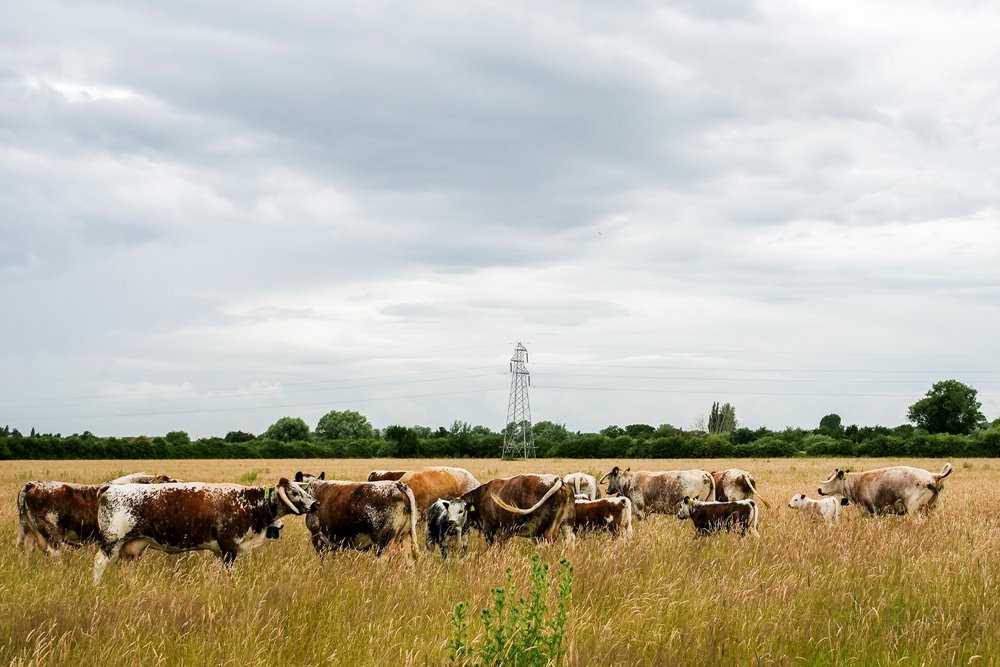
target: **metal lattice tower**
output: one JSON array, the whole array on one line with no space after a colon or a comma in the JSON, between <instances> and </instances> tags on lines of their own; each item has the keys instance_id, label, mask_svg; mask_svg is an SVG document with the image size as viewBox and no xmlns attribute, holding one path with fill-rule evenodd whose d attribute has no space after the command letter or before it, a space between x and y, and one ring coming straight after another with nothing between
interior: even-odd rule
<instances>
[{"instance_id":1,"label":"metal lattice tower","mask_svg":"<svg viewBox=\"0 0 1000 667\"><path fill-rule=\"evenodd\" d=\"M532 431L528 390L530 383L530 376L526 366L528 359L527 349L518 341L510 365L511 381L509 402L503 440L502 458L536 458L536 451Z\"/></svg>"}]
</instances>

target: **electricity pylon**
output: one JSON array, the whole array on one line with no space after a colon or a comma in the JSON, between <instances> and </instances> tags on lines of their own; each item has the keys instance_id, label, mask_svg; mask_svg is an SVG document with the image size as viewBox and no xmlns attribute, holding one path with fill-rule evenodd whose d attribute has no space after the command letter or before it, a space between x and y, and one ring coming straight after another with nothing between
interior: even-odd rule
<instances>
[{"instance_id":1,"label":"electricity pylon","mask_svg":"<svg viewBox=\"0 0 1000 667\"><path fill-rule=\"evenodd\" d=\"M502 453L502 458L536 458L536 451L533 439L528 391L530 384L530 376L526 366L528 360L527 349L518 341L510 364L511 380L510 392Z\"/></svg>"}]
</instances>

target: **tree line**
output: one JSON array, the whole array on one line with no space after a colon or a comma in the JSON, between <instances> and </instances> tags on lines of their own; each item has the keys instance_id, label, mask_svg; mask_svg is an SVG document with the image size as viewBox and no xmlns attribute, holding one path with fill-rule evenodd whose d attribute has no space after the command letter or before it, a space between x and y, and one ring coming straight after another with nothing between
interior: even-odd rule
<instances>
[{"instance_id":1,"label":"tree line","mask_svg":"<svg viewBox=\"0 0 1000 667\"><path fill-rule=\"evenodd\" d=\"M732 405L714 403L706 428L687 430L668 424L654 426L647 424L611 425L597 432L571 432L565 425L543 420L533 425L533 435L540 458L715 458L819 456L858 457L1000 457L1000 419L987 423L974 389L951 379L938 383L908 410L910 423L894 427L845 425L837 413L824 416L816 428L754 429L739 425ZM458 420L445 427L391 425L379 431L360 412L333 410L324 415L313 430L301 417L282 417L260 434L232 430L223 437L191 439L185 431L171 431L162 436L100 437L88 432L70 435L36 433L33 427L27 436L8 426L0 428L0 459L168 459L197 458L498 458L505 433Z\"/></svg>"}]
</instances>

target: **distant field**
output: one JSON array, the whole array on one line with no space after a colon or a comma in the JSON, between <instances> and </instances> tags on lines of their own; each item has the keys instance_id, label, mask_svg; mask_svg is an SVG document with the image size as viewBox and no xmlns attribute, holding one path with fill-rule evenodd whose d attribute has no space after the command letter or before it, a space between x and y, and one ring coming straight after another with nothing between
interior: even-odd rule
<instances>
[{"instance_id":1,"label":"distant field","mask_svg":"<svg viewBox=\"0 0 1000 667\"><path fill-rule=\"evenodd\" d=\"M862 470L900 462L940 471L943 460L777 460L619 461L636 469L741 467L753 472L773 509L762 509L761 539L740 539L730 535L694 540L690 523L660 515L636 524L634 539L626 545L601 535L581 540L573 551L560 544L537 547L544 560L553 564L566 554L575 567L574 600L570 615L568 665L939 665L1000 664L1000 464L994 460L951 460L956 470L945 482L944 510L923 525L897 517L861 520L850 507L836 530L809 523L785 506L794 492L811 494L836 465ZM99 588L90 584L95 547L87 546L54 561L34 552L25 558L15 546L17 491L29 478L92 482L141 469L189 480L271 483L300 469L337 478L364 479L372 468L412 468L456 462L381 460L58 461L5 462L0 472L0 522L7 536L0 540L0 664L154 665L159 664L245 665L250 664L439 665L445 660L452 609L465 598L475 611L488 605L490 588L502 584L506 567L524 582L535 543L520 538L489 552L475 533L466 560L446 563L431 553L412 565L400 557L377 562L370 553L345 552L319 564L301 518L288 517L281 541L267 543L227 572L212 554L165 555L151 550L137 562L111 566ZM591 460L540 460L531 462L459 461L481 480L523 472L604 472L615 462Z\"/></svg>"}]
</instances>

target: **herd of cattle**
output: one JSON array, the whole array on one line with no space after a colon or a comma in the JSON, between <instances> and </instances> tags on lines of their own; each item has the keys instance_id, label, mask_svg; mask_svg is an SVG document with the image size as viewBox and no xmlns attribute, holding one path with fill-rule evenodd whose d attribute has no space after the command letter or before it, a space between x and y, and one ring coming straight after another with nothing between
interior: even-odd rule
<instances>
[{"instance_id":1,"label":"herd of cattle","mask_svg":"<svg viewBox=\"0 0 1000 667\"><path fill-rule=\"evenodd\" d=\"M321 557L337 548L373 549L378 553L408 548L413 558L419 557L418 522L424 522L425 547L447 557L450 544L466 550L470 528L478 530L488 544L514 536L572 542L579 531L608 531L627 540L631 536L633 513L638 520L653 512L691 520L698 535L727 530L759 535L759 512L755 496L768 507L749 472L736 469L714 472L695 470L656 472L623 470L616 466L599 481L589 474L526 474L480 482L464 468L431 467L410 471L372 471L367 482L331 480L300 472L272 487L188 482L136 472L98 486L52 481L28 481L17 496L21 546L55 554L64 546L95 542L101 546L94 565L95 584L109 563L121 557L137 558L149 547L170 552L210 549L227 563L269 539L279 538L284 516L304 514L314 548ZM819 486L820 501L798 493L788 502L791 508L833 523L839 519L840 505L855 504L864 514L905 514L923 518L938 505L943 481L953 470L947 463L939 474L905 465L857 473L837 470ZM607 483L604 498L600 486Z\"/></svg>"}]
</instances>

